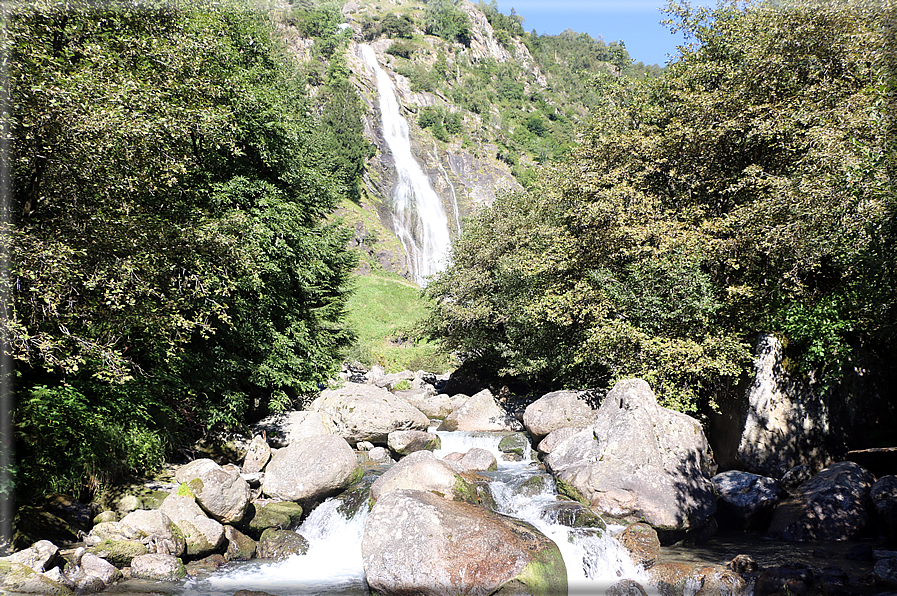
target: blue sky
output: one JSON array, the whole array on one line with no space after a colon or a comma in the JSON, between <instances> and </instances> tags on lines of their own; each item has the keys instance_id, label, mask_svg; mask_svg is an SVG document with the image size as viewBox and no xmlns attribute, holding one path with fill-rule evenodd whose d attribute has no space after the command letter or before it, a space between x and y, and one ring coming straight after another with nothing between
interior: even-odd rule
<instances>
[{"instance_id":1,"label":"blue sky","mask_svg":"<svg viewBox=\"0 0 897 596\"><path fill-rule=\"evenodd\" d=\"M512 8L525 19L524 28L529 32L535 28L538 34L557 34L568 28L602 38L606 42L623 41L631 57L646 64L658 64L662 66L669 60L669 56L676 55L676 47L684 42L680 34L675 35L659 22L666 16L659 9L667 5L665 0L497 0L499 11L509 15ZM716 6L714 1L692 1L693 5Z\"/></svg>"}]
</instances>

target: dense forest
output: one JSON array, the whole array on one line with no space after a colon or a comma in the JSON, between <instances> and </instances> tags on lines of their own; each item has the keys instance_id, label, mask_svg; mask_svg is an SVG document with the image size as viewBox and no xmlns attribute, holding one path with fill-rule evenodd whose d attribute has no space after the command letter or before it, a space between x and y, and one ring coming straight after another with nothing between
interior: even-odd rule
<instances>
[{"instance_id":1,"label":"dense forest","mask_svg":"<svg viewBox=\"0 0 897 596\"><path fill-rule=\"evenodd\" d=\"M458 0L427 0L417 12L389 11L346 30L340 3L299 0L267 12L240 0L108 2L33 0L9 11L5 38L11 105L6 131L12 191L6 228L10 267L3 284L10 301L3 329L7 355L13 360L15 466L11 471L18 503L56 491L88 497L123 474L150 471L180 446L222 429L237 428L258 412L295 407L335 375L355 337L346 312L358 255L347 247L351 232L330 216L341 200L359 200L366 161L374 155L361 121L365 110L344 57L351 40L393 39L387 52L415 90L437 92L465 111L434 107L416 113L416 125L442 140L496 148L526 190L505 194L466 221L448 268L425 289L430 308L424 330L470 367L534 387L603 387L630 375L647 379L665 405L690 413L712 405L745 374L757 332L775 332L787 342L790 370L812 379L821 392L837 386L862 354L893 359L897 316L897 200L894 193L895 8L892 2L728 1L711 10L673 1L668 24L691 40L679 58L663 69L632 62L623 44L568 31L556 37L525 32L523 17L478 3L503 46L524 45L548 76L547 88L526 87L520 64L463 60L470 24ZM430 67L415 59L426 39L441 40ZM305 61L298 60L295 39L312 40Z\"/></svg>"}]
</instances>

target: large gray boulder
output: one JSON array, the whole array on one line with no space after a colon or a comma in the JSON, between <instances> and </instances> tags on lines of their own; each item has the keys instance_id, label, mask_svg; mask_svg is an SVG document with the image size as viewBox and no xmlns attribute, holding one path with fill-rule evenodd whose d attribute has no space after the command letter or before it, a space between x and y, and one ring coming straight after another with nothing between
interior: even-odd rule
<instances>
[{"instance_id":1,"label":"large gray boulder","mask_svg":"<svg viewBox=\"0 0 897 596\"><path fill-rule=\"evenodd\" d=\"M398 430L426 430L429 424L427 416L390 392L372 385L346 383L342 388L325 390L311 405L310 409L319 413L331 421L333 433L340 436L353 445L361 441L369 441L373 443L385 444L389 433Z\"/></svg>"},{"instance_id":2,"label":"large gray boulder","mask_svg":"<svg viewBox=\"0 0 897 596\"><path fill-rule=\"evenodd\" d=\"M873 486L870 495L878 517L883 526L882 531L891 545L897 545L897 476L891 475L886 475L878 479Z\"/></svg>"},{"instance_id":3,"label":"large gray boulder","mask_svg":"<svg viewBox=\"0 0 897 596\"><path fill-rule=\"evenodd\" d=\"M438 435L424 431L409 430L407 431L396 431L389 433L387 441L389 447L392 452L402 456L421 450L427 450L431 451L438 450L441 445L441 441Z\"/></svg>"},{"instance_id":4,"label":"large gray boulder","mask_svg":"<svg viewBox=\"0 0 897 596\"><path fill-rule=\"evenodd\" d=\"M776 507L768 532L770 537L792 541L829 540L848 540L862 537L870 528L871 517L869 509L871 502L870 495L875 479L871 473L854 462L844 461L832 465L798 487L796 497L782 502Z\"/></svg>"},{"instance_id":5,"label":"large gray boulder","mask_svg":"<svg viewBox=\"0 0 897 596\"><path fill-rule=\"evenodd\" d=\"M186 577L186 570L181 560L171 555L159 554L148 554L140 556L134 558L131 566L131 574L133 578L140 579L145 579L157 581L176 581Z\"/></svg>"},{"instance_id":6,"label":"large gray boulder","mask_svg":"<svg viewBox=\"0 0 897 596\"><path fill-rule=\"evenodd\" d=\"M454 410L462 406L469 397L461 394L450 396L447 394L436 394L432 387L428 389L417 389L398 391L394 394L425 414L428 418L435 419L443 419L450 415Z\"/></svg>"},{"instance_id":7,"label":"large gray boulder","mask_svg":"<svg viewBox=\"0 0 897 596\"><path fill-rule=\"evenodd\" d=\"M261 472L271 457L271 449L266 440L260 435L255 435L249 445L241 469L241 473L246 474L251 474Z\"/></svg>"},{"instance_id":8,"label":"large gray boulder","mask_svg":"<svg viewBox=\"0 0 897 596\"><path fill-rule=\"evenodd\" d=\"M27 565L10 561L0 561L0 592L4 593L29 594L39 594L57 596L74 596L74 592L68 586L44 574L35 571Z\"/></svg>"},{"instance_id":9,"label":"large gray boulder","mask_svg":"<svg viewBox=\"0 0 897 596\"><path fill-rule=\"evenodd\" d=\"M653 392L644 380L630 379L617 383L599 408L594 425L557 445L545 459L562 492L613 516L643 519L656 528L667 530L688 530L701 526L715 511L715 497L710 479L716 468L700 423L689 416L660 407Z\"/></svg>"},{"instance_id":10,"label":"large gray boulder","mask_svg":"<svg viewBox=\"0 0 897 596\"><path fill-rule=\"evenodd\" d=\"M524 412L523 419L524 426L537 440L547 436L550 432L567 427L585 427L593 425L596 413L584 398L585 392L564 390L548 393L527 406Z\"/></svg>"},{"instance_id":11,"label":"large gray boulder","mask_svg":"<svg viewBox=\"0 0 897 596\"><path fill-rule=\"evenodd\" d=\"M200 476L207 471L215 469L221 469L221 466L212 459L202 458L190 462L180 467L176 470L174 476L177 483L186 484L191 480Z\"/></svg>"},{"instance_id":12,"label":"large gray boulder","mask_svg":"<svg viewBox=\"0 0 897 596\"><path fill-rule=\"evenodd\" d=\"M387 493L397 490L410 489L435 492L449 499L462 498L461 494L467 490L467 484L455 470L447 463L440 460L430 451L417 451L405 457L380 476L372 485L370 495L372 499L377 500Z\"/></svg>"},{"instance_id":13,"label":"large gray boulder","mask_svg":"<svg viewBox=\"0 0 897 596\"><path fill-rule=\"evenodd\" d=\"M231 473L222 468L205 470L199 477L190 481L188 485L198 504L205 511L214 519L224 524L239 522L245 514L251 498L250 486L238 473Z\"/></svg>"},{"instance_id":14,"label":"large gray boulder","mask_svg":"<svg viewBox=\"0 0 897 596\"><path fill-rule=\"evenodd\" d=\"M771 518L773 510L784 492L775 479L739 471L726 471L713 477L712 482L719 496L717 517L721 527L743 530L765 530Z\"/></svg>"},{"instance_id":15,"label":"large gray boulder","mask_svg":"<svg viewBox=\"0 0 897 596\"><path fill-rule=\"evenodd\" d=\"M481 507L447 500L430 492L411 490L398 490L385 495L375 504L366 521L362 544L364 570L371 590L383 596L405 594L452 596L459 594L492 594L502 590L502 594L567 594L566 570L560 552L554 543L528 524L495 514Z\"/></svg>"},{"instance_id":16,"label":"large gray boulder","mask_svg":"<svg viewBox=\"0 0 897 596\"><path fill-rule=\"evenodd\" d=\"M23 564L39 573L47 571L58 564L61 558L58 547L48 540L42 540L33 544L32 546L14 553L5 557L0 557L0 560Z\"/></svg>"},{"instance_id":17,"label":"large gray boulder","mask_svg":"<svg viewBox=\"0 0 897 596\"><path fill-rule=\"evenodd\" d=\"M465 401L463 405L447 416L439 426L439 430L448 431L518 431L524 429L519 421L505 411L497 402L488 388L476 394Z\"/></svg>"},{"instance_id":18,"label":"large gray boulder","mask_svg":"<svg viewBox=\"0 0 897 596\"><path fill-rule=\"evenodd\" d=\"M537 444L536 448L540 453L547 454L552 452L556 446L562 443L572 436L581 432L589 427L564 427L551 432Z\"/></svg>"},{"instance_id":19,"label":"large gray boulder","mask_svg":"<svg viewBox=\"0 0 897 596\"><path fill-rule=\"evenodd\" d=\"M213 553L223 542L225 537L224 526L217 521L209 518L190 495L179 496L178 492L173 492L163 502L159 510L167 515L178 526L186 541L186 554L193 556L202 556Z\"/></svg>"},{"instance_id":20,"label":"large gray boulder","mask_svg":"<svg viewBox=\"0 0 897 596\"><path fill-rule=\"evenodd\" d=\"M146 546L151 554L164 554L179 557L186 551L186 542L181 533L166 514L158 510L138 510L130 513L119 522L106 522L118 525L121 528L131 528L122 530L123 536L137 535L139 540Z\"/></svg>"},{"instance_id":21,"label":"large gray boulder","mask_svg":"<svg viewBox=\"0 0 897 596\"><path fill-rule=\"evenodd\" d=\"M303 502L320 500L340 491L362 476L362 472L359 466L354 452L345 439L335 435L325 435L299 439L287 447L277 451L268 464L262 488L263 493L269 497L291 501Z\"/></svg>"},{"instance_id":22,"label":"large gray boulder","mask_svg":"<svg viewBox=\"0 0 897 596\"><path fill-rule=\"evenodd\" d=\"M329 418L325 419L319 412L311 411L291 411L274 413L260 421L253 426L253 431L257 433L264 433L267 439L268 444L273 447L280 448L286 447L297 439L332 434L333 430Z\"/></svg>"}]
</instances>

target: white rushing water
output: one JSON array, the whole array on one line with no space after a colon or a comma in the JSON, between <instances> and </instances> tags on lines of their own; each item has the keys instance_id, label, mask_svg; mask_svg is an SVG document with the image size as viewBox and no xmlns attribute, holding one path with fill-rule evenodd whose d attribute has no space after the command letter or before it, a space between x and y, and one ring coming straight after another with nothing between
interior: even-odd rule
<instances>
[{"instance_id":1,"label":"white rushing water","mask_svg":"<svg viewBox=\"0 0 897 596\"><path fill-rule=\"evenodd\" d=\"M442 270L445 266L450 247L448 220L440 198L431 185L427 176L412 153L408 124L402 114L393 83L379 63L375 51L363 43L360 47L362 58L375 72L380 106L383 135L392 154L397 173L397 179L393 194L394 231L401 242L408 257L411 272L416 282L423 287L428 277Z\"/></svg>"}]
</instances>

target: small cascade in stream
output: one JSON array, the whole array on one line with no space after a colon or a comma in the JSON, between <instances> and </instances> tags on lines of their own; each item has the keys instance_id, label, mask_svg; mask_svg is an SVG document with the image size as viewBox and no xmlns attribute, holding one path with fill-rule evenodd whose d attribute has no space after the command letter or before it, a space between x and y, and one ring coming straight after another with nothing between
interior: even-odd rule
<instances>
[{"instance_id":1,"label":"small cascade in stream","mask_svg":"<svg viewBox=\"0 0 897 596\"><path fill-rule=\"evenodd\" d=\"M362 44L360 48L362 58L375 71L380 106L383 135L392 154L397 172L397 180L393 193L394 231L401 242L408 257L410 269L415 281L423 288L428 277L440 271L445 267L450 245L448 220L440 198L431 185L427 176L412 153L408 124L402 114L392 81L380 65L372 47Z\"/></svg>"}]
</instances>

